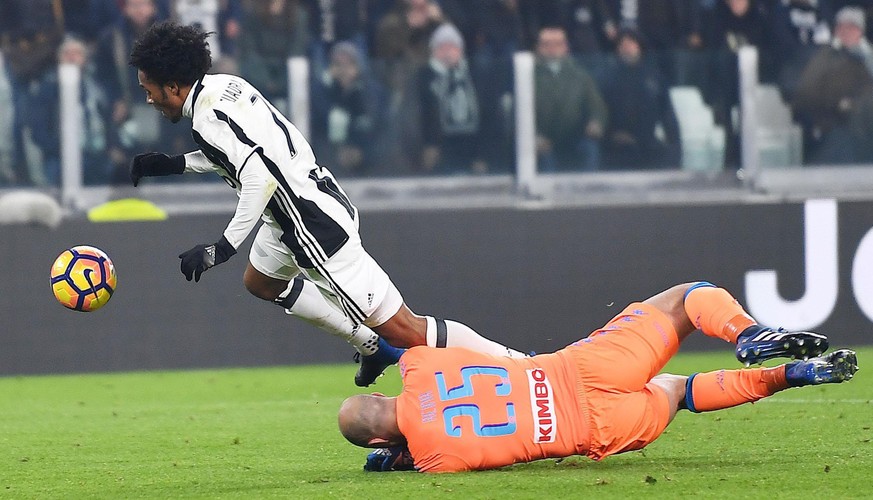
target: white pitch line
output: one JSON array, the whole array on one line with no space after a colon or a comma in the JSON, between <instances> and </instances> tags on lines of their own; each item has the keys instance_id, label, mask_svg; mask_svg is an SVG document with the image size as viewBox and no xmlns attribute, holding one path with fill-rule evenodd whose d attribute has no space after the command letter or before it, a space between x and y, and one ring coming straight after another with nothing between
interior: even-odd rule
<instances>
[{"instance_id":1,"label":"white pitch line","mask_svg":"<svg viewBox=\"0 0 873 500\"><path fill-rule=\"evenodd\" d=\"M755 404L761 403L776 404L873 404L873 400L869 399L838 399L834 400L828 399L780 399L766 399L757 401Z\"/></svg>"}]
</instances>

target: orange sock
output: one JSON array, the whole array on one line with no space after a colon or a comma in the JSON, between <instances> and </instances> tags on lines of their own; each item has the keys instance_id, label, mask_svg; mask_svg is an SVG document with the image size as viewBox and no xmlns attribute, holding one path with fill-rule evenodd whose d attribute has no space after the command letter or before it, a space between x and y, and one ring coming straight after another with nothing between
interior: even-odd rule
<instances>
[{"instance_id":1,"label":"orange sock","mask_svg":"<svg viewBox=\"0 0 873 500\"><path fill-rule=\"evenodd\" d=\"M692 323L706 335L722 339L735 344L738 336L745 328L758 324L742 307L739 303L730 293L707 282L699 282L687 291L684 300L684 306L687 314Z\"/></svg>"},{"instance_id":2,"label":"orange sock","mask_svg":"<svg viewBox=\"0 0 873 500\"><path fill-rule=\"evenodd\" d=\"M757 401L789 387L786 378L786 369L784 364L776 367L738 370L721 370L713 372L699 373L690 376L686 385L686 407L693 412L711 411L736 406L744 403Z\"/></svg>"}]
</instances>

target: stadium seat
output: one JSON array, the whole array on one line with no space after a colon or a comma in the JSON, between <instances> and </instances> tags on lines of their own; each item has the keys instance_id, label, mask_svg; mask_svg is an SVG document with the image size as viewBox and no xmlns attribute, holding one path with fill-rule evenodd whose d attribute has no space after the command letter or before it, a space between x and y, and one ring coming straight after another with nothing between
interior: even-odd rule
<instances>
[{"instance_id":1,"label":"stadium seat","mask_svg":"<svg viewBox=\"0 0 873 500\"><path fill-rule=\"evenodd\" d=\"M755 105L757 112L757 135L760 163L763 168L796 166L802 164L802 132L800 126L793 122L791 110L785 103L778 88L773 85L758 85L755 94Z\"/></svg>"},{"instance_id":2,"label":"stadium seat","mask_svg":"<svg viewBox=\"0 0 873 500\"><path fill-rule=\"evenodd\" d=\"M712 109L706 105L698 88L693 86L675 86L670 89L670 97L679 125L682 150L682 168L688 170L711 171L720 170L724 163L725 139L723 126L716 126Z\"/></svg>"}]
</instances>

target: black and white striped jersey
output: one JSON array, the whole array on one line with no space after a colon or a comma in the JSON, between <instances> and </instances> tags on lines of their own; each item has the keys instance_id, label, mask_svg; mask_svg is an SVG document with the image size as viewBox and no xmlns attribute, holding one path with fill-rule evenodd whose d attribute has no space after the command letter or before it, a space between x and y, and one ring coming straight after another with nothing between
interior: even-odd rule
<instances>
[{"instance_id":1,"label":"black and white striped jersey","mask_svg":"<svg viewBox=\"0 0 873 500\"><path fill-rule=\"evenodd\" d=\"M357 231L357 211L328 170L318 165L311 147L299 131L249 83L237 76L217 74L205 76L194 85L183 106L183 115L193 119L192 134L200 150L186 154L186 172L216 172L236 190L240 199L233 218L223 234L236 249L256 225L259 215L267 223L280 228L282 233L281 241L292 250L299 267L312 268L329 258L349 240L359 238Z\"/></svg>"}]
</instances>

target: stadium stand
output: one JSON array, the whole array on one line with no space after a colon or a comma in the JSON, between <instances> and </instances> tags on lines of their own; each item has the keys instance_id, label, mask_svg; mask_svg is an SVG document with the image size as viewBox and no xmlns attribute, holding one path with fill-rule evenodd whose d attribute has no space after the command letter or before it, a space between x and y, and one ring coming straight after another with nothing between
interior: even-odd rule
<instances>
[{"instance_id":1,"label":"stadium stand","mask_svg":"<svg viewBox=\"0 0 873 500\"><path fill-rule=\"evenodd\" d=\"M670 98L679 123L682 152L681 168L687 170L710 171L721 169L724 162L725 147L724 128L715 124L712 108L704 102L701 92L696 86L675 86L670 89Z\"/></svg>"},{"instance_id":2,"label":"stadium stand","mask_svg":"<svg viewBox=\"0 0 873 500\"><path fill-rule=\"evenodd\" d=\"M758 113L757 120L757 138L761 164L771 167L785 167L802 164L803 135L801 127L793 122L791 109L784 101L777 86L765 84L757 87L755 95L755 109Z\"/></svg>"}]
</instances>

